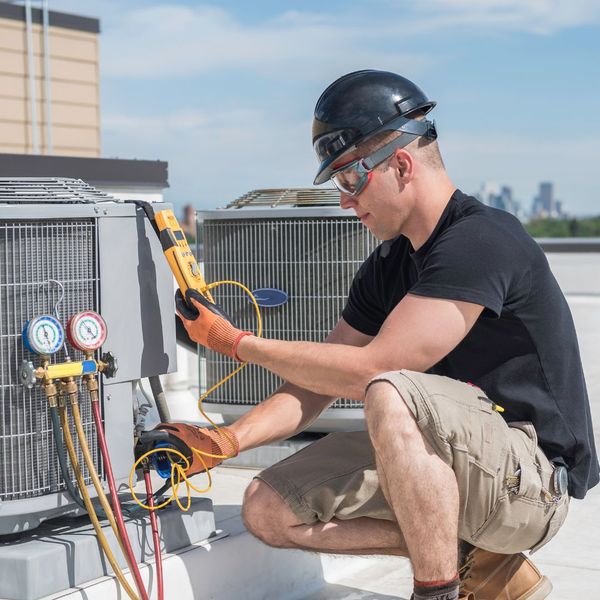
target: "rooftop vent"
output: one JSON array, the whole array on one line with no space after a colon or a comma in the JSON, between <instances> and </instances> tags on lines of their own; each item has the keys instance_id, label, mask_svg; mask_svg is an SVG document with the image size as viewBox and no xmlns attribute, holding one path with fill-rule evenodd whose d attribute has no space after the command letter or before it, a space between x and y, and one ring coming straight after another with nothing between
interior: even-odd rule
<instances>
[{"instance_id":1,"label":"rooftop vent","mask_svg":"<svg viewBox=\"0 0 600 600\"><path fill-rule=\"evenodd\" d=\"M24 179L0 178L0 203L93 203L106 201L115 202L114 198L78 179L56 178L28 178Z\"/></svg>"},{"instance_id":2,"label":"rooftop vent","mask_svg":"<svg viewBox=\"0 0 600 600\"><path fill-rule=\"evenodd\" d=\"M274 208L290 206L292 207L313 206L335 206L339 205L340 195L339 191L333 188L289 188L285 189L263 189L250 191L240 197L227 205L227 209L237 208L241 208L249 206L256 207L267 207Z\"/></svg>"}]
</instances>

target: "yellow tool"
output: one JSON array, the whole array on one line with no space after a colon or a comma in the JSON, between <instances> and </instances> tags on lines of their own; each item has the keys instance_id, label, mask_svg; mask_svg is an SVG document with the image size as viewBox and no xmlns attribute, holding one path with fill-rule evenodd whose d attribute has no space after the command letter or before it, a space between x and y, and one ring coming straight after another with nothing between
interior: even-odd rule
<instances>
[{"instance_id":1,"label":"yellow tool","mask_svg":"<svg viewBox=\"0 0 600 600\"><path fill-rule=\"evenodd\" d=\"M185 235L171 208L154 212L154 222L159 234L161 244L165 255L184 298L188 289L194 289L200 293L210 302L215 303L209 291L197 261L188 243Z\"/></svg>"}]
</instances>

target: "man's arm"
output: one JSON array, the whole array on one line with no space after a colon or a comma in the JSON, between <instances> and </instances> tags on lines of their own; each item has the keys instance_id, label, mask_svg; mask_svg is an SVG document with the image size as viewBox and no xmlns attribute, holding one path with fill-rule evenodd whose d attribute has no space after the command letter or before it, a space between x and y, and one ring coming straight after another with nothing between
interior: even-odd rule
<instances>
[{"instance_id":1,"label":"man's arm","mask_svg":"<svg viewBox=\"0 0 600 600\"><path fill-rule=\"evenodd\" d=\"M407 369L424 372L453 350L468 333L483 310L481 305L465 302L433 298L408 294L395 308L385 321L378 335L365 346L352 346L342 345L333 340L331 344L271 340L247 336L240 340L237 350L240 359L261 365L290 382L301 387L326 396L341 396L362 401L367 382L377 374L392 370Z\"/></svg>"},{"instance_id":2,"label":"man's arm","mask_svg":"<svg viewBox=\"0 0 600 600\"><path fill-rule=\"evenodd\" d=\"M318 417L321 412L326 409L339 394L333 396L321 395L290 383L285 383L271 396L248 412L228 428L234 432L240 443L240 450L246 450L278 440L285 439L303 430ZM324 344L315 344L326 349L331 344L360 347L369 343L373 338L359 332L341 319L326 339Z\"/></svg>"}]
</instances>

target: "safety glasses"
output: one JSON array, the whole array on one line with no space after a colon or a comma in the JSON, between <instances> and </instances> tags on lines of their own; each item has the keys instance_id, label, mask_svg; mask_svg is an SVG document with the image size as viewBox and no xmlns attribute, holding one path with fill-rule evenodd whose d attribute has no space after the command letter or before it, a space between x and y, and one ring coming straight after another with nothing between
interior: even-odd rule
<instances>
[{"instance_id":1,"label":"safety glasses","mask_svg":"<svg viewBox=\"0 0 600 600\"><path fill-rule=\"evenodd\" d=\"M372 169L369 169L364 163L364 159L357 159L341 166L332 172L330 179L336 188L341 192L351 196L356 196L361 193L371 179L372 175Z\"/></svg>"},{"instance_id":2,"label":"safety glasses","mask_svg":"<svg viewBox=\"0 0 600 600\"><path fill-rule=\"evenodd\" d=\"M404 147L414 140L419 136L415 134L406 133L393 140L367 157L357 159L340 166L331 173L330 179L336 188L343 193L352 196L358 196L365 188L371 179L374 168L392 156L396 150Z\"/></svg>"}]
</instances>

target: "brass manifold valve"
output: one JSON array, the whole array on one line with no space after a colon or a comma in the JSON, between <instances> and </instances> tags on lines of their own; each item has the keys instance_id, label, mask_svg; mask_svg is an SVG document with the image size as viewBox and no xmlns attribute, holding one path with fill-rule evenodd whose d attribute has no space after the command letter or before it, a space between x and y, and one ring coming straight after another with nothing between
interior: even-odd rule
<instances>
[{"instance_id":1,"label":"brass manifold valve","mask_svg":"<svg viewBox=\"0 0 600 600\"><path fill-rule=\"evenodd\" d=\"M100 361L88 356L82 361L73 361L56 364L49 364L49 360L43 360L42 365L36 368L31 361L24 360L21 365L19 373L20 382L26 388L31 389L38 380L44 383L58 379L64 379L72 377L92 377L101 372L107 378L115 377L118 367L117 360L111 352L107 352L102 355Z\"/></svg>"}]
</instances>

